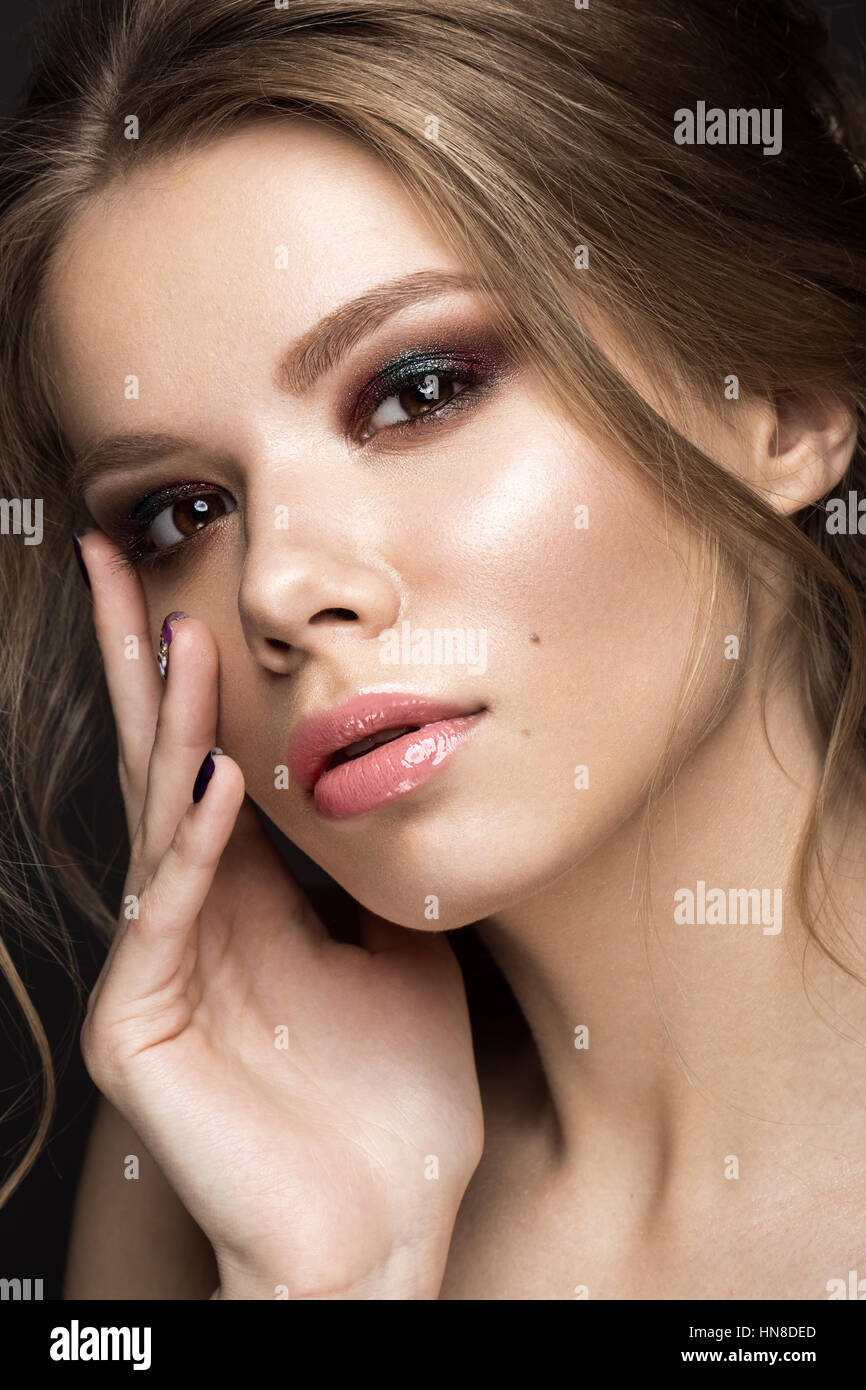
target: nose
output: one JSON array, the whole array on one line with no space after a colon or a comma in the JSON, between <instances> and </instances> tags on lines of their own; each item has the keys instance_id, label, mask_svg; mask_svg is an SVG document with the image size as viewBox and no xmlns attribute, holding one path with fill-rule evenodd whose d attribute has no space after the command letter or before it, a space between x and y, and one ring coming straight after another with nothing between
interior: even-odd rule
<instances>
[{"instance_id":1,"label":"nose","mask_svg":"<svg viewBox=\"0 0 866 1390\"><path fill-rule=\"evenodd\" d=\"M376 640L381 632L396 625L401 607L400 579L384 561L364 561L352 554L341 553L340 545L298 547L287 538L272 538L267 552L248 553L239 590L239 608L242 626L250 651L263 666L279 674L294 671L301 653L324 656L346 640Z\"/></svg>"}]
</instances>

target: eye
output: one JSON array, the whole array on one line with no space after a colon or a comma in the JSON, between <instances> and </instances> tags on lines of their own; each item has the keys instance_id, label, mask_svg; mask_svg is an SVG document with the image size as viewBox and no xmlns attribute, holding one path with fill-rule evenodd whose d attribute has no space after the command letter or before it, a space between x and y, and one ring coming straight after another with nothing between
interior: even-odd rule
<instances>
[{"instance_id":1,"label":"eye","mask_svg":"<svg viewBox=\"0 0 866 1390\"><path fill-rule=\"evenodd\" d=\"M349 413L351 436L359 445L386 431L408 431L438 424L441 417L468 406L503 376L506 365L502 354L495 354L488 348L480 346L467 351L413 348L385 365L359 393Z\"/></svg>"},{"instance_id":2,"label":"eye","mask_svg":"<svg viewBox=\"0 0 866 1390\"><path fill-rule=\"evenodd\" d=\"M213 492L202 495L185 497L170 501L156 512L143 535L157 549L169 547L185 539L208 525L218 517L233 511L236 505L227 493Z\"/></svg>"},{"instance_id":3,"label":"eye","mask_svg":"<svg viewBox=\"0 0 866 1390\"><path fill-rule=\"evenodd\" d=\"M131 569L169 559L196 534L236 508L235 500L226 492L203 483L189 483L163 489L139 501L129 515L118 519L111 528L126 558L125 563Z\"/></svg>"},{"instance_id":4,"label":"eye","mask_svg":"<svg viewBox=\"0 0 866 1390\"><path fill-rule=\"evenodd\" d=\"M420 379L405 385L398 391L386 396L372 413L363 423L356 437L362 443L384 428L408 423L417 418L439 409L456 396L467 389L470 384L445 371L426 371Z\"/></svg>"}]
</instances>

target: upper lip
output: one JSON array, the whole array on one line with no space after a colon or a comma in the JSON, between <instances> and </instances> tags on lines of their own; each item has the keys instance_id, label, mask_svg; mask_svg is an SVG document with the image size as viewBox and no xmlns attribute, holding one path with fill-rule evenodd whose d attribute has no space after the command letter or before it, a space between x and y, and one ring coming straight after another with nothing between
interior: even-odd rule
<instances>
[{"instance_id":1,"label":"upper lip","mask_svg":"<svg viewBox=\"0 0 866 1390\"><path fill-rule=\"evenodd\" d=\"M356 696L330 711L309 715L301 719L290 740L288 758L290 774L310 792L337 751L380 730L408 725L419 727L445 719L477 713L481 708L452 700L430 697L408 692L374 692Z\"/></svg>"}]
</instances>

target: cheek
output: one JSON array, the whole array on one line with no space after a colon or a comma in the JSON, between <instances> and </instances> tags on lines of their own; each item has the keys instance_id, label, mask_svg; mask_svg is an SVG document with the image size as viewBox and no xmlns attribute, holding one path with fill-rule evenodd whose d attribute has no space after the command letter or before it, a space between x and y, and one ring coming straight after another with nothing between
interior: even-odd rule
<instances>
[{"instance_id":1,"label":"cheek","mask_svg":"<svg viewBox=\"0 0 866 1390\"><path fill-rule=\"evenodd\" d=\"M443 495L435 527L417 525L419 543L410 562L425 620L433 622L440 601L450 619L487 629L487 670L472 688L488 703L496 723L495 756L486 757L480 742L449 809L469 825L480 821L520 874L529 870L527 846L534 845L541 878L559 871L632 814L664 748L692 638L698 593L696 578L698 557L686 533L667 528L663 508L623 469L611 463L584 437L567 440L538 420L474 447L460 484ZM436 851L418 825L417 864ZM720 658L705 697L711 701L725 672ZM590 794L575 785L581 767L588 768ZM483 836L475 850L479 864L489 858ZM721 630L715 647L722 658Z\"/></svg>"},{"instance_id":2,"label":"cheek","mask_svg":"<svg viewBox=\"0 0 866 1390\"><path fill-rule=\"evenodd\" d=\"M433 622L439 612L449 620L487 629L488 680L507 704L522 678L531 681L543 703L592 691L597 698L617 702L619 684L627 683L629 699L666 701L689 642L695 598L685 535L667 536L662 507L636 485L627 470L610 464L584 436L567 437L540 414L510 415L492 438L480 428L467 433L462 468L449 459L433 512L417 510L406 529L413 537L412 550L402 560L421 613L415 620Z\"/></svg>"}]
</instances>

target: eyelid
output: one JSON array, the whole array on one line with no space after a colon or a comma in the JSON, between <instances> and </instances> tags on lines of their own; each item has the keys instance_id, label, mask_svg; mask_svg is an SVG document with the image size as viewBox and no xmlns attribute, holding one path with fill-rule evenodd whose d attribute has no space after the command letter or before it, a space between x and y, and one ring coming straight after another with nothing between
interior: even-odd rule
<instances>
[{"instance_id":1,"label":"eyelid","mask_svg":"<svg viewBox=\"0 0 866 1390\"><path fill-rule=\"evenodd\" d=\"M184 482L164 485L138 500L132 509L114 517L107 527L126 557L125 563L133 570L141 565L158 563L161 558L166 560L195 541L239 506L230 490L212 482ZM156 546L147 542L147 533L152 524L165 510L189 497L205 497L209 495L223 495L232 499L233 506L230 510L189 535L169 545ZM149 502L154 503L146 515L140 514Z\"/></svg>"},{"instance_id":2,"label":"eyelid","mask_svg":"<svg viewBox=\"0 0 866 1390\"><path fill-rule=\"evenodd\" d=\"M466 311L437 309L433 315L428 307L426 321L398 324L391 322L358 351L358 357L350 368L338 396L337 415L341 429L347 434L352 410L357 404L365 387L375 378L388 372L399 359L410 356L449 359L464 356L502 365L511 357L497 333L495 313L491 308L476 305L468 317Z\"/></svg>"},{"instance_id":3,"label":"eyelid","mask_svg":"<svg viewBox=\"0 0 866 1390\"><path fill-rule=\"evenodd\" d=\"M449 416L463 396L476 397L500 384L510 372L513 365L502 352L493 352L488 345L449 347L437 346L433 348L411 348L385 363L348 402L341 425L346 436L355 446L369 448L382 435L403 435L403 430L416 429L428 422L434 427L434 417ZM447 401L406 421L384 426L362 442L358 437L362 428L386 400L412 385L429 373L465 383L465 389ZM463 400L463 409L470 403Z\"/></svg>"}]
</instances>

